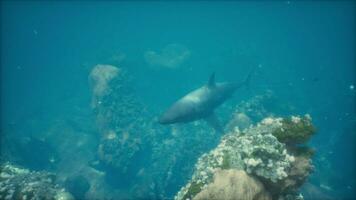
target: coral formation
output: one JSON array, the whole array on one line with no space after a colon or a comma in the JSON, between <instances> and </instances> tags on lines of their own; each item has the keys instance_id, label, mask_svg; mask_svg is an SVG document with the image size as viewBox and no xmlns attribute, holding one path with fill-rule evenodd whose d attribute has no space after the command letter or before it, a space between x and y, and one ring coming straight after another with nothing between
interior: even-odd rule
<instances>
[{"instance_id":1,"label":"coral formation","mask_svg":"<svg viewBox=\"0 0 356 200\"><path fill-rule=\"evenodd\" d=\"M260 180L271 194L273 198L275 197L280 198L289 196L299 197L296 191L304 182L312 169L310 158L309 156L296 154L295 149L289 151L286 144L279 141L273 134L273 133L282 128L286 128L287 133L290 127L293 132L295 126L284 126L284 118L274 118L270 117L264 119L255 126L252 126L242 132L237 128L232 132L224 136L217 147L208 153L202 155L198 160L191 181L179 191L175 197L178 200L187 198L191 199L210 184L212 183L214 175L219 169L230 169L243 170L250 176L254 176ZM305 124L311 124L310 117L306 116L301 120L293 122L299 127ZM308 130L310 126L302 126ZM294 115L291 119L296 119Z\"/></svg>"},{"instance_id":2,"label":"coral formation","mask_svg":"<svg viewBox=\"0 0 356 200\"><path fill-rule=\"evenodd\" d=\"M72 195L55 183L55 175L47 172L37 172L28 170L23 168L17 167L8 163L5 163L0 166L0 199L10 200L13 199L18 199L37 200L41 199L48 200L70 200L74 199Z\"/></svg>"}]
</instances>

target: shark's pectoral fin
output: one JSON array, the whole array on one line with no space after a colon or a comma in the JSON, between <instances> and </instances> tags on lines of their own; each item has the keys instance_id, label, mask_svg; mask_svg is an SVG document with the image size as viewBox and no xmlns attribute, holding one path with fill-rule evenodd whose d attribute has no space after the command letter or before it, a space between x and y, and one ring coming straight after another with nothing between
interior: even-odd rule
<instances>
[{"instance_id":1,"label":"shark's pectoral fin","mask_svg":"<svg viewBox=\"0 0 356 200\"><path fill-rule=\"evenodd\" d=\"M221 134L224 132L224 131L218 119L214 113L212 112L211 114L204 118L205 121L212 127L213 127L215 131Z\"/></svg>"}]
</instances>

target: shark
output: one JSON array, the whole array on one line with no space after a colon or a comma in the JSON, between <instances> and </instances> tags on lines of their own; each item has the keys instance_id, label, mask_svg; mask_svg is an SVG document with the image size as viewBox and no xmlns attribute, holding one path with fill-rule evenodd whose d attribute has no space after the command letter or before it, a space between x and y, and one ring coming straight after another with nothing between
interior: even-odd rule
<instances>
[{"instance_id":1,"label":"shark","mask_svg":"<svg viewBox=\"0 0 356 200\"><path fill-rule=\"evenodd\" d=\"M252 75L253 70L252 69L245 79L241 82L215 82L215 72L212 73L207 83L200 87L190 92L176 101L159 117L158 122L163 125L181 123L186 123L195 121L203 119L210 125L218 132L223 133L223 129L218 119L214 113L215 109L222 104L233 95L235 91L244 86L248 86Z\"/></svg>"}]
</instances>

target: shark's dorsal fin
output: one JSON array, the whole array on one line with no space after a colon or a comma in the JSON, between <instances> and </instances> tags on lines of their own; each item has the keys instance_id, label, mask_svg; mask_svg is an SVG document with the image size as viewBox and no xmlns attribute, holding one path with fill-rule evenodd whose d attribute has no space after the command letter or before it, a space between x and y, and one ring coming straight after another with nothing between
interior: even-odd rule
<instances>
[{"instance_id":1,"label":"shark's dorsal fin","mask_svg":"<svg viewBox=\"0 0 356 200\"><path fill-rule=\"evenodd\" d=\"M212 88L216 86L215 81L215 72L213 72L210 77L207 85L209 88Z\"/></svg>"}]
</instances>

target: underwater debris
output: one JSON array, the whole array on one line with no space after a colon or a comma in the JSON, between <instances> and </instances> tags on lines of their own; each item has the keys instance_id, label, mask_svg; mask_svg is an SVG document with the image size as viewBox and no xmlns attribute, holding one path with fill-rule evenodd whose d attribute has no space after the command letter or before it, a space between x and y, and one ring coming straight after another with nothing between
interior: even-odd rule
<instances>
[{"instance_id":1,"label":"underwater debris","mask_svg":"<svg viewBox=\"0 0 356 200\"><path fill-rule=\"evenodd\" d=\"M144 53L144 57L147 63L151 66L157 67L172 68L176 68L178 67L189 58L191 53L185 46L178 44L170 44L163 48L161 52L151 51L147 51Z\"/></svg>"},{"instance_id":2,"label":"underwater debris","mask_svg":"<svg viewBox=\"0 0 356 200\"><path fill-rule=\"evenodd\" d=\"M182 187L175 197L176 200L188 199L195 199L203 189L214 182L214 177L219 170L227 170L231 169L238 170L243 170L249 176L256 177L259 181L263 183L265 188L271 195L273 199L292 197L299 198L297 190L304 182L313 168L311 162L309 154L295 154L295 149L289 150L286 145L278 140L273 134L277 130L283 127L284 118L270 118L264 119L255 126L248 128L241 132L238 128L223 137L217 147L208 153L203 154L198 160L195 166L195 170L191 179L186 186ZM307 116L296 123L307 123L305 120L311 121ZM285 126L288 132L290 127L294 131L294 126ZM302 126L309 130L310 126ZM296 119L295 116L288 119Z\"/></svg>"},{"instance_id":3,"label":"underwater debris","mask_svg":"<svg viewBox=\"0 0 356 200\"><path fill-rule=\"evenodd\" d=\"M33 171L15 166L9 163L5 163L0 166L0 199L12 200L13 199L40 200L74 200L73 196L64 189L55 183L55 176L54 174L42 171L41 172Z\"/></svg>"}]
</instances>

